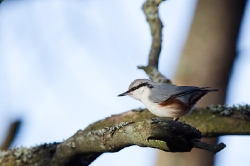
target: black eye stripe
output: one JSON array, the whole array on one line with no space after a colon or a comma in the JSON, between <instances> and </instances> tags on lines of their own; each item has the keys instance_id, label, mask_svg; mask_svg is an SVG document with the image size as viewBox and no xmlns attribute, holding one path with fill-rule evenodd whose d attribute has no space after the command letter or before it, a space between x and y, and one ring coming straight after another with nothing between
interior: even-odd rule
<instances>
[{"instance_id":1,"label":"black eye stripe","mask_svg":"<svg viewBox=\"0 0 250 166\"><path fill-rule=\"evenodd\" d=\"M146 82L147 83L142 83L137 86L130 89L129 88L129 92L131 92L135 90L140 88L141 87L146 86L151 89L152 87L153 89L153 86L149 84Z\"/></svg>"}]
</instances>

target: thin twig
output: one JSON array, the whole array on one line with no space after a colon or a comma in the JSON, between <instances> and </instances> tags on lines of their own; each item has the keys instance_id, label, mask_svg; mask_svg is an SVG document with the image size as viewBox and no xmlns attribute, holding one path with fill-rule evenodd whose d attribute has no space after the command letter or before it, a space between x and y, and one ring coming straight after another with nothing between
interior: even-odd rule
<instances>
[{"instance_id":1,"label":"thin twig","mask_svg":"<svg viewBox=\"0 0 250 166\"><path fill-rule=\"evenodd\" d=\"M146 0L146 2L144 3L142 8L146 16L146 19L150 26L152 41L151 47L148 59L148 65L146 66L138 66L138 69L142 69L146 72L150 79L151 79L156 82L172 83L171 82L171 81L162 75L158 70L158 66L159 58L161 50L162 38L162 28L163 26L161 21L159 17L159 13L158 10L159 4L164 0Z\"/></svg>"},{"instance_id":2,"label":"thin twig","mask_svg":"<svg viewBox=\"0 0 250 166\"><path fill-rule=\"evenodd\" d=\"M142 8L146 16L146 19L150 26L151 33L152 39L151 49L149 55L148 62L148 66L155 66L158 70L158 66L159 56L161 51L162 35L162 28L163 26L161 21L159 17L158 7L159 5L163 0L146 0L146 2L144 3Z\"/></svg>"}]
</instances>

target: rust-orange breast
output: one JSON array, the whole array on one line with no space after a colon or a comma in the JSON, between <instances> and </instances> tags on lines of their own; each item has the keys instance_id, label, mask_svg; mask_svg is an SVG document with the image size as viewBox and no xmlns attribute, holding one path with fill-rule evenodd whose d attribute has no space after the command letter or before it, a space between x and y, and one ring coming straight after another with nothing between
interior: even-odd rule
<instances>
[{"instance_id":1,"label":"rust-orange breast","mask_svg":"<svg viewBox=\"0 0 250 166\"><path fill-rule=\"evenodd\" d=\"M191 107L187 105L181 101L175 98L176 99L167 100L163 102L159 103L159 105L163 107L166 106L169 108L175 109L179 110L188 111Z\"/></svg>"}]
</instances>

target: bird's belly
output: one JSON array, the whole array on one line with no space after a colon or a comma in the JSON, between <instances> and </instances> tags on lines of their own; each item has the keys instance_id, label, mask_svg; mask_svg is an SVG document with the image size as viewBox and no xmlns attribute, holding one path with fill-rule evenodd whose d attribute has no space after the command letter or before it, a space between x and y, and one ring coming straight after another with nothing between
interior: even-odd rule
<instances>
[{"instance_id":1,"label":"bird's belly","mask_svg":"<svg viewBox=\"0 0 250 166\"><path fill-rule=\"evenodd\" d=\"M162 117L166 117L177 118L183 116L187 114L193 109L189 108L191 109L181 109L177 107L173 106L175 105L169 106L162 106L156 103L152 104L145 104L149 111L157 116Z\"/></svg>"},{"instance_id":2,"label":"bird's belly","mask_svg":"<svg viewBox=\"0 0 250 166\"><path fill-rule=\"evenodd\" d=\"M179 101L175 100L172 101L174 102L168 103L169 102L161 103L155 103L149 100L148 96L150 95L146 93L141 99L141 100L147 108L149 111L157 116L161 117L165 117L178 118L187 114L192 111L193 106L187 106L183 103Z\"/></svg>"}]
</instances>

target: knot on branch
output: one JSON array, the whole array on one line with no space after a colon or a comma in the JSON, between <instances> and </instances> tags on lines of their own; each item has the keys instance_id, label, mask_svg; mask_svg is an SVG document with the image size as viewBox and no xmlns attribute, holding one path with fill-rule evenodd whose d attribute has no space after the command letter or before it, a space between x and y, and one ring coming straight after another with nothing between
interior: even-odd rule
<instances>
[{"instance_id":1,"label":"knot on branch","mask_svg":"<svg viewBox=\"0 0 250 166\"><path fill-rule=\"evenodd\" d=\"M159 140L165 141L169 149L169 151L174 152L185 152L190 151L193 147L206 150L211 152L215 154L225 148L227 146L223 143L221 143L217 145L211 145L204 142L200 142L200 140L202 136L201 132L192 126L189 125L183 122L174 121L170 120L163 120L159 119L155 118L157 119L152 119L152 124L156 123L159 125L155 126L152 126L151 133L153 135L148 138L153 139L151 138L156 139L155 138ZM161 135L159 129L159 128L164 130L166 135Z\"/></svg>"},{"instance_id":2,"label":"knot on branch","mask_svg":"<svg viewBox=\"0 0 250 166\"><path fill-rule=\"evenodd\" d=\"M195 140L199 142L201 137L202 137L201 132L195 128L183 122L174 121L170 120L166 120L155 118L151 121L152 126L151 127L151 134L148 139L155 139L164 141L167 145L169 149L169 151L174 152L186 152L190 151L193 147L193 140Z\"/></svg>"}]
</instances>

